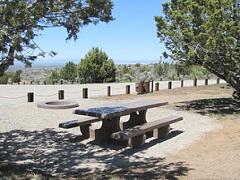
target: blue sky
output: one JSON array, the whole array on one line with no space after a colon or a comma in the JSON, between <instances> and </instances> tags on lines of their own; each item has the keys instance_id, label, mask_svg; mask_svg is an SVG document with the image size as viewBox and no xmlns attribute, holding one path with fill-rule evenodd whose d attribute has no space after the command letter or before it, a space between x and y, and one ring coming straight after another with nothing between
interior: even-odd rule
<instances>
[{"instance_id":1,"label":"blue sky","mask_svg":"<svg viewBox=\"0 0 240 180\"><path fill-rule=\"evenodd\" d=\"M158 62L162 53L165 49L164 46L157 37L156 33L157 31L154 16L162 15L162 4L165 0L113 0L114 5L113 12L113 17L116 19L107 24L105 23L100 23L96 25L89 25L82 28L77 41L72 40L68 41L64 40L67 36L65 30L61 28L57 28L47 29L41 32L41 36L36 40L40 47L46 51L50 51L52 50L58 53L54 58L46 57L45 60L41 59L36 60L36 63L62 63L68 61L80 62L80 59L93 47L98 47L107 53L109 57L113 59L116 64L127 63L153 63Z\"/></svg>"}]
</instances>

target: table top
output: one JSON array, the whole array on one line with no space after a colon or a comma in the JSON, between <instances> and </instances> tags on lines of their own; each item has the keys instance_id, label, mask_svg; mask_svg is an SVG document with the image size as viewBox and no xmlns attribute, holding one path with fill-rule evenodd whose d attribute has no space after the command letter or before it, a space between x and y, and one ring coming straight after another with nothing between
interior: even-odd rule
<instances>
[{"instance_id":1,"label":"table top","mask_svg":"<svg viewBox=\"0 0 240 180\"><path fill-rule=\"evenodd\" d=\"M144 110L148 110L146 109L162 106L168 104L168 102L161 102L157 100L142 100L138 101L130 102L126 103L112 104L104 106L102 106L86 109L76 109L72 112L75 114L84 115L102 118L103 119L108 119L116 117L118 117L130 114L131 113Z\"/></svg>"}]
</instances>

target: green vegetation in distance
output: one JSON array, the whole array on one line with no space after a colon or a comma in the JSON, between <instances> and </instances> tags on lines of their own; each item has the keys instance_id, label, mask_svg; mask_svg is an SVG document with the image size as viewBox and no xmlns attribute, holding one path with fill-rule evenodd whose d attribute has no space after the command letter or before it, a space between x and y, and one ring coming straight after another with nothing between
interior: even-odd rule
<instances>
[{"instance_id":1,"label":"green vegetation in distance","mask_svg":"<svg viewBox=\"0 0 240 180\"><path fill-rule=\"evenodd\" d=\"M64 67L60 70L60 78L64 79L65 80L74 82L76 81L77 73L77 66L72 62L70 61L66 63Z\"/></svg>"},{"instance_id":2,"label":"green vegetation in distance","mask_svg":"<svg viewBox=\"0 0 240 180\"><path fill-rule=\"evenodd\" d=\"M77 68L78 76L80 80L80 82L87 83L98 83L109 82L113 82L115 81L116 73L116 68L114 63L113 60L108 58L107 54L98 48L93 48L84 56L86 57L82 58Z\"/></svg>"},{"instance_id":3,"label":"green vegetation in distance","mask_svg":"<svg viewBox=\"0 0 240 180\"><path fill-rule=\"evenodd\" d=\"M85 62L80 62L78 66L71 61L67 62L63 68L54 70L50 73L46 81L50 83L53 82L57 83L61 80L72 82L88 83L97 82L113 82L130 82L134 81L136 82L140 81L142 77L146 80L170 80L191 79L195 79L193 78L202 79L209 78L213 75L206 70L206 69L199 65L179 66L179 64L169 63L165 62L161 62L153 64L139 64L139 63L131 65L125 65L127 64L119 65L114 65L114 62L109 63L109 69L100 68L100 65L97 65L96 62L102 62L100 61L92 60L87 63ZM96 74L101 75L100 70L107 71L102 75L109 74L109 77L104 77L97 80L93 80L92 74ZM95 69L89 66L94 66L96 71L94 72L88 69ZM79 70L77 67L82 66L83 64L84 69L80 68ZM112 76L111 74L108 72L112 72Z\"/></svg>"},{"instance_id":4,"label":"green vegetation in distance","mask_svg":"<svg viewBox=\"0 0 240 180\"><path fill-rule=\"evenodd\" d=\"M15 0L10 1L8 0L1 0L0 7L0 19L1 17L0 26L0 51L1 55L0 60L0 76L2 76L9 66L13 65L15 60L22 62L27 66L31 66L32 62L39 56L43 57L47 54L53 56L57 53L53 52L47 53L40 48L34 40L40 33L42 31L47 28L57 27L61 27L65 28L67 32L67 36L66 40L72 39L76 40L81 27L90 24L97 24L99 21L106 22L113 20L111 13L113 5L111 0L103 0L99 1L93 0L73 0L69 1L65 0L37 1Z\"/></svg>"},{"instance_id":5,"label":"green vegetation in distance","mask_svg":"<svg viewBox=\"0 0 240 180\"><path fill-rule=\"evenodd\" d=\"M0 84L15 83L19 83L21 80L21 76L20 76L22 72L22 70L18 70L15 72L10 72L6 73L2 76L0 76Z\"/></svg>"},{"instance_id":6,"label":"green vegetation in distance","mask_svg":"<svg viewBox=\"0 0 240 180\"><path fill-rule=\"evenodd\" d=\"M171 0L164 4L163 5L164 17L158 16L154 18L157 24L157 34L161 41L164 42L168 52L163 53L165 57L169 56L180 64L185 64L198 65L202 66L215 75L229 83L236 91L232 94L236 98L240 98L240 8L238 5L239 1L235 0L187 0Z\"/></svg>"}]
</instances>

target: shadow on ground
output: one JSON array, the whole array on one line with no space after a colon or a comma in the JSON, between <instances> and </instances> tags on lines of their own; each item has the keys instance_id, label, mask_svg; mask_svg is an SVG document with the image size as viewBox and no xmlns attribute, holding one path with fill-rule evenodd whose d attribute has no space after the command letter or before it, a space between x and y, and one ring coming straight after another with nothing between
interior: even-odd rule
<instances>
[{"instance_id":1,"label":"shadow on ground","mask_svg":"<svg viewBox=\"0 0 240 180\"><path fill-rule=\"evenodd\" d=\"M179 103L176 107L181 109L182 110L193 110L203 115L210 114L220 115L223 116L233 114L239 114L240 112L240 101L236 100L232 98L217 98L215 99L204 99L191 101L183 102Z\"/></svg>"},{"instance_id":2,"label":"shadow on ground","mask_svg":"<svg viewBox=\"0 0 240 180\"><path fill-rule=\"evenodd\" d=\"M33 173L45 177L80 177L93 178L98 179L114 177L118 177L131 178L136 177L162 179L177 179L178 176L184 176L191 170L185 162L181 162L167 163L164 158L156 158L152 157L146 158L140 157L142 150L154 144L155 142L148 143L140 149L134 150L127 148L123 148L120 150L113 150L109 145L105 146L101 146L91 143L85 143L78 141L70 141L73 135L65 132L58 132L52 129L46 129L41 131L34 131L14 130L0 134L0 176L9 176L13 174ZM174 137L182 132L173 132L172 137ZM138 156L134 153L138 152ZM95 163L95 167L91 166Z\"/></svg>"}]
</instances>

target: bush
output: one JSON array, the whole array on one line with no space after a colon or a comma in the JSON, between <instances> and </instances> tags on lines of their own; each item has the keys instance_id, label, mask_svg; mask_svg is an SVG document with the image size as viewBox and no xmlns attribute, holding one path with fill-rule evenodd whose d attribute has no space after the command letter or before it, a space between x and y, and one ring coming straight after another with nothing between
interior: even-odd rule
<instances>
[{"instance_id":1,"label":"bush","mask_svg":"<svg viewBox=\"0 0 240 180\"><path fill-rule=\"evenodd\" d=\"M3 76L0 76L0 84L7 84L8 82L8 78L9 78L7 74L3 74Z\"/></svg>"},{"instance_id":2,"label":"bush","mask_svg":"<svg viewBox=\"0 0 240 180\"><path fill-rule=\"evenodd\" d=\"M60 70L60 77L65 80L70 81L75 81L77 77L77 66L72 62L70 61L66 63L64 67Z\"/></svg>"},{"instance_id":3,"label":"bush","mask_svg":"<svg viewBox=\"0 0 240 180\"><path fill-rule=\"evenodd\" d=\"M84 83L96 83L109 82L113 82L115 81L116 73L116 68L114 63L107 55L107 54L98 48L92 48L88 53L80 62L78 65L77 71L78 73L78 77L84 81Z\"/></svg>"},{"instance_id":4,"label":"bush","mask_svg":"<svg viewBox=\"0 0 240 180\"><path fill-rule=\"evenodd\" d=\"M60 79L60 74L58 70L55 70L51 72L49 78L47 79L51 82L58 82Z\"/></svg>"}]
</instances>

